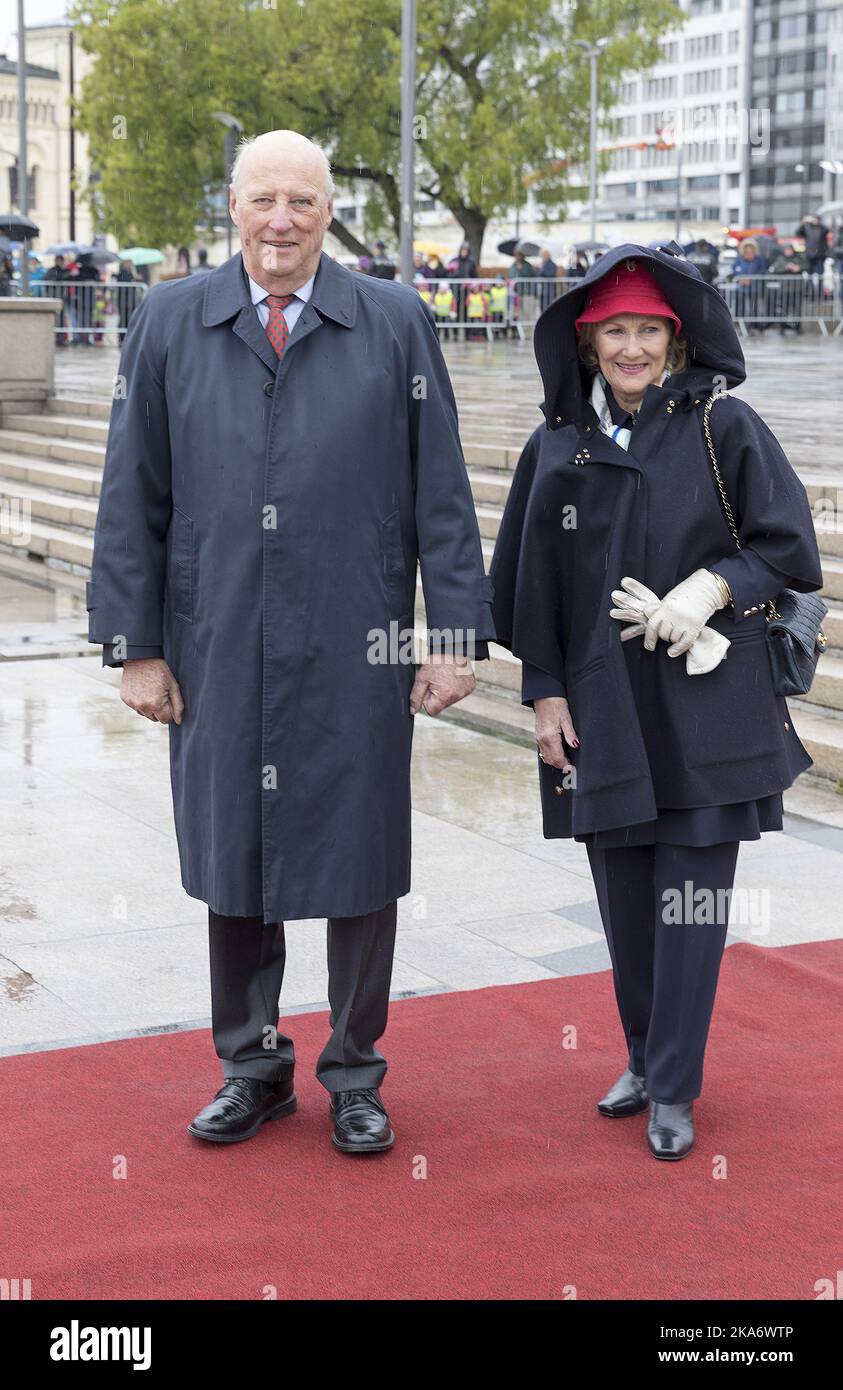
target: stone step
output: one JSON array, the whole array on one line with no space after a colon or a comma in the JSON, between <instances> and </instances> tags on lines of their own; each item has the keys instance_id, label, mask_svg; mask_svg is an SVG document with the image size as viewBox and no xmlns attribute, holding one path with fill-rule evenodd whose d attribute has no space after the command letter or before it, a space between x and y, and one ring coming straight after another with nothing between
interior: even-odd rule
<instances>
[{"instance_id":1,"label":"stone step","mask_svg":"<svg viewBox=\"0 0 843 1390\"><path fill-rule=\"evenodd\" d=\"M828 650L820 659L807 701L811 705L819 706L824 709L843 712L843 655Z\"/></svg>"},{"instance_id":2,"label":"stone step","mask_svg":"<svg viewBox=\"0 0 843 1390\"><path fill-rule=\"evenodd\" d=\"M19 455L0 451L0 488L4 479L13 479L20 482L28 482L42 487L95 497L99 496L102 480L102 469L93 466L38 459L31 455Z\"/></svg>"},{"instance_id":3,"label":"stone step","mask_svg":"<svg viewBox=\"0 0 843 1390\"><path fill-rule=\"evenodd\" d=\"M843 559L843 491L841 491L841 510L838 517L825 514L815 515L814 523L819 548L826 556Z\"/></svg>"},{"instance_id":4,"label":"stone step","mask_svg":"<svg viewBox=\"0 0 843 1390\"><path fill-rule=\"evenodd\" d=\"M61 592L63 596L70 596L74 611L84 618L85 612L86 586L88 571L71 568L65 561L53 560L0 542L0 574L21 580L54 593Z\"/></svg>"},{"instance_id":5,"label":"stone step","mask_svg":"<svg viewBox=\"0 0 843 1390\"><path fill-rule=\"evenodd\" d=\"M86 416L92 419L108 421L110 415L111 401L100 397L85 397L58 395L49 398L47 402L47 412L59 416L65 415Z\"/></svg>"},{"instance_id":6,"label":"stone step","mask_svg":"<svg viewBox=\"0 0 843 1390\"><path fill-rule=\"evenodd\" d=\"M826 600L843 601L843 559L837 559L821 553L820 557L824 582L821 592Z\"/></svg>"},{"instance_id":7,"label":"stone step","mask_svg":"<svg viewBox=\"0 0 843 1390\"><path fill-rule=\"evenodd\" d=\"M22 413L6 413L5 420L6 427L18 431L47 435L53 438L70 439L80 439L105 445L108 431L108 421L72 414L61 414L57 412L46 412L42 414Z\"/></svg>"},{"instance_id":8,"label":"stone step","mask_svg":"<svg viewBox=\"0 0 843 1390\"><path fill-rule=\"evenodd\" d=\"M811 703L789 699L788 704L793 716L796 732L814 762L811 774L829 779L843 788L843 719L839 715L817 707ZM811 695L813 700L814 691L812 687Z\"/></svg>"},{"instance_id":9,"label":"stone step","mask_svg":"<svg viewBox=\"0 0 843 1390\"><path fill-rule=\"evenodd\" d=\"M843 603L833 599L828 601L829 612L823 620L823 629L828 639L830 651L837 650L843 652Z\"/></svg>"},{"instance_id":10,"label":"stone step","mask_svg":"<svg viewBox=\"0 0 843 1390\"><path fill-rule=\"evenodd\" d=\"M93 532L99 503L96 497L79 496L36 485L30 481L17 481L0 474L0 498L16 499L19 504L26 504L30 516L60 526L83 529Z\"/></svg>"},{"instance_id":11,"label":"stone step","mask_svg":"<svg viewBox=\"0 0 843 1390\"><path fill-rule=\"evenodd\" d=\"M90 567L92 559L94 538L92 530L77 531L45 521L33 520L29 525L27 542L20 546L4 545L4 550L23 558L27 553L47 559L62 561L68 564Z\"/></svg>"},{"instance_id":12,"label":"stone step","mask_svg":"<svg viewBox=\"0 0 843 1390\"><path fill-rule=\"evenodd\" d=\"M32 456L42 459L52 459L102 468L105 460L105 444L97 445L86 441L58 438L36 432L0 427L0 451Z\"/></svg>"}]
</instances>

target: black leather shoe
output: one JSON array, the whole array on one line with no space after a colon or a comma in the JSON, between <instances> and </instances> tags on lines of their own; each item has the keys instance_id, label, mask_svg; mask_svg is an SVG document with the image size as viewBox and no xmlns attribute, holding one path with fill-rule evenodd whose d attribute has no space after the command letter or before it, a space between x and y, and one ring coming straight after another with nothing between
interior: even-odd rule
<instances>
[{"instance_id":1,"label":"black leather shoe","mask_svg":"<svg viewBox=\"0 0 843 1390\"><path fill-rule=\"evenodd\" d=\"M270 1083L256 1078L236 1077L227 1079L212 1101L204 1107L187 1127L189 1133L195 1137L218 1143L230 1143L243 1141L255 1135L264 1121L292 1113L296 1110L297 1102L293 1087L293 1073L291 1068L277 1083Z\"/></svg>"},{"instance_id":2,"label":"black leather shoe","mask_svg":"<svg viewBox=\"0 0 843 1390\"><path fill-rule=\"evenodd\" d=\"M334 1126L332 1140L336 1147L346 1153L363 1153L380 1152L391 1148L396 1140L390 1125L389 1118L377 1089L362 1089L336 1092L331 1095L330 1106Z\"/></svg>"},{"instance_id":3,"label":"black leather shoe","mask_svg":"<svg viewBox=\"0 0 843 1390\"><path fill-rule=\"evenodd\" d=\"M645 1079L626 1069L602 1099L597 1102L597 1109L603 1115L615 1118L626 1117L636 1114L646 1108L649 1102Z\"/></svg>"},{"instance_id":4,"label":"black leather shoe","mask_svg":"<svg viewBox=\"0 0 843 1390\"><path fill-rule=\"evenodd\" d=\"M647 1130L647 1135L650 1151L656 1158L675 1161L684 1157L693 1147L695 1136L693 1120L693 1102L674 1104L659 1103L652 1101Z\"/></svg>"}]
</instances>

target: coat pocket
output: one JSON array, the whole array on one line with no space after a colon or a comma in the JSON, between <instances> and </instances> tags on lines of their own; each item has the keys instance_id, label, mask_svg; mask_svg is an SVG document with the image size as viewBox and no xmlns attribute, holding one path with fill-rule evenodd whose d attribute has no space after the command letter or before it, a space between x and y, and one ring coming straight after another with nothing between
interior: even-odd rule
<instances>
[{"instance_id":1,"label":"coat pocket","mask_svg":"<svg viewBox=\"0 0 843 1390\"><path fill-rule=\"evenodd\" d=\"M380 523L380 536L383 580L390 618L398 618L404 616L413 605L408 593L408 582L407 569L402 541L400 515L397 509Z\"/></svg>"},{"instance_id":2,"label":"coat pocket","mask_svg":"<svg viewBox=\"0 0 843 1390\"><path fill-rule=\"evenodd\" d=\"M629 709L624 707L614 673L608 668L605 656L597 656L567 677L568 695L573 725L583 744L570 759L576 763L576 790L588 793L626 784L638 778L647 771L629 724Z\"/></svg>"},{"instance_id":3,"label":"coat pocket","mask_svg":"<svg viewBox=\"0 0 843 1390\"><path fill-rule=\"evenodd\" d=\"M738 763L775 754L782 750L786 733L787 712L784 703L774 693L764 630L731 636L727 656L713 671L701 676L688 676L684 669L684 657L677 658L678 668L673 686L677 701L677 732L680 738L685 766L690 770L711 765Z\"/></svg>"},{"instance_id":4,"label":"coat pocket","mask_svg":"<svg viewBox=\"0 0 843 1390\"><path fill-rule=\"evenodd\" d=\"M187 515L174 506L170 525L170 557L168 589L174 616L188 622L193 622L194 585L193 580L194 556L193 535L193 522Z\"/></svg>"}]
</instances>

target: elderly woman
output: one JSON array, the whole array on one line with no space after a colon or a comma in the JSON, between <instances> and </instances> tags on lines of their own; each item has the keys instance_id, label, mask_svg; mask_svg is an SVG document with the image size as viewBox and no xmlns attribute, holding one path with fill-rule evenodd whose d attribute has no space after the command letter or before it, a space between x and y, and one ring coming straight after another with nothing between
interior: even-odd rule
<instances>
[{"instance_id":1,"label":"elderly woman","mask_svg":"<svg viewBox=\"0 0 843 1390\"><path fill-rule=\"evenodd\" d=\"M700 1095L704 1054L723 949L739 843L782 828L782 792L810 763L784 700L774 692L765 638L765 603L785 587L808 592L823 582L806 492L770 430L748 404L725 393L746 377L741 348L725 303L673 244L655 251L627 244L603 256L582 282L540 316L533 343L544 386L544 422L528 440L515 473L492 565L498 638L523 662L522 702L533 707L545 838L566 837L585 843L610 952L618 1007L628 1052L627 1067L597 1106L602 1115L618 1118L649 1108L648 1143L656 1158L680 1160L694 1144L693 1101ZM739 548L727 522L705 436L704 414L709 399L712 443L738 531Z\"/></svg>"}]
</instances>

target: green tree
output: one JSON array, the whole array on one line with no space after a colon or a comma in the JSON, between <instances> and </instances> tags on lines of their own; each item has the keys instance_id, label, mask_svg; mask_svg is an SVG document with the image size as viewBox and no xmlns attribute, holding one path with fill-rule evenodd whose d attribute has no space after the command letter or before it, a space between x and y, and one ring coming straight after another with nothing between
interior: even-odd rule
<instances>
[{"instance_id":1,"label":"green tree","mask_svg":"<svg viewBox=\"0 0 843 1390\"><path fill-rule=\"evenodd\" d=\"M107 228L121 238L158 243L192 241L206 211L208 187L225 179L221 128L210 115L215 110L231 111L251 136L266 129L297 128L326 147L338 184L362 183L368 192L365 236L399 232L400 0L331 0L330 6L285 0L201 0L78 0L75 11L83 45L96 61L85 81L77 120L88 136ZM569 197L582 193L571 173L587 160L589 70L574 39L610 38L598 66L600 106L609 112L624 72L648 69L659 57L658 39L684 17L670 0L583 0L579 3L539 0L521 6L514 0L425 0L419 8L417 59L417 190L451 210L479 262L486 225L524 199L529 185L544 218L563 218ZM368 247L337 220L331 229L348 248L360 254Z\"/></svg>"}]
</instances>

